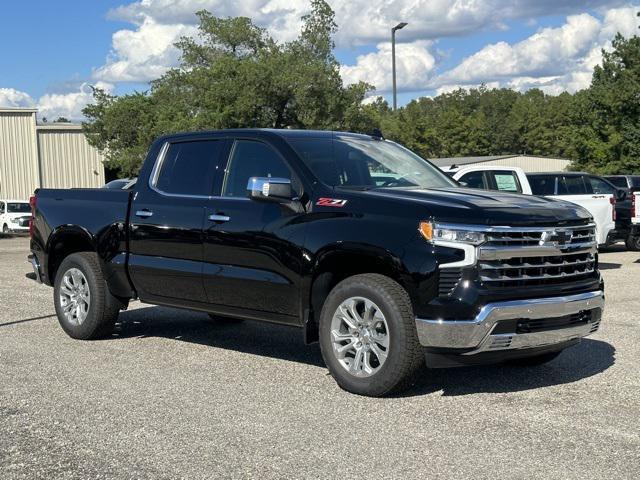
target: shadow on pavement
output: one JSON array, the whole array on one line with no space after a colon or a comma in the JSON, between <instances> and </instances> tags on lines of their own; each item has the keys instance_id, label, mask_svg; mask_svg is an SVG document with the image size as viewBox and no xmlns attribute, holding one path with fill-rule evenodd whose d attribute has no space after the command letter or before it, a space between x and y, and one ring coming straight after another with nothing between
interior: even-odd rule
<instances>
[{"instance_id":1,"label":"shadow on pavement","mask_svg":"<svg viewBox=\"0 0 640 480\"><path fill-rule=\"evenodd\" d=\"M323 363L318 344L304 346L302 330L298 328L252 321L233 324L218 323L210 320L207 314L198 312L161 307L147 307L139 309L121 312L115 331L111 338L152 337L161 337L220 348L323 367Z\"/></svg>"},{"instance_id":2,"label":"shadow on pavement","mask_svg":"<svg viewBox=\"0 0 640 480\"><path fill-rule=\"evenodd\" d=\"M576 382L603 372L615 363L615 349L610 343L586 338L576 345L567 349L556 359L546 364L535 367L517 367L504 364L478 367L470 367L426 370L413 388L401 396L416 396L441 391L446 396L453 396L477 393L504 393L521 391Z\"/></svg>"},{"instance_id":3,"label":"shadow on pavement","mask_svg":"<svg viewBox=\"0 0 640 480\"><path fill-rule=\"evenodd\" d=\"M6 326L23 323L35 321L45 319L51 318L55 318L57 316L54 314L50 314L52 315L48 315L36 317L25 319L18 320L4 323L0 323L0 327Z\"/></svg>"},{"instance_id":4,"label":"shadow on pavement","mask_svg":"<svg viewBox=\"0 0 640 480\"><path fill-rule=\"evenodd\" d=\"M598 266L599 270L603 270L620 269L622 264L616 263L598 262Z\"/></svg>"},{"instance_id":5,"label":"shadow on pavement","mask_svg":"<svg viewBox=\"0 0 640 480\"><path fill-rule=\"evenodd\" d=\"M111 338L154 337L167 338L235 351L324 367L318 344L304 346L302 338L302 331L297 328L250 321L239 324L226 324L211 322L206 314L163 307L148 307L121 313L120 322ZM600 340L584 339L580 344L569 348L553 361L541 366L524 368L502 365L445 369L423 369L417 384L401 396L416 396L442 391L444 396L480 393L502 393L520 391L575 382L602 372L614 364L615 347Z\"/></svg>"}]
</instances>

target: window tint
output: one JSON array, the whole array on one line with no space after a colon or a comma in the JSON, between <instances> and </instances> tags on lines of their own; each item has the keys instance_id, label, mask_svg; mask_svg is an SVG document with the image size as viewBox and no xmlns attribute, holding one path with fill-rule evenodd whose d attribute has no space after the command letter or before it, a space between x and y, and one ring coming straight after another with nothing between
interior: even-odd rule
<instances>
[{"instance_id":1,"label":"window tint","mask_svg":"<svg viewBox=\"0 0 640 480\"><path fill-rule=\"evenodd\" d=\"M634 176L630 178L630 179L632 187L640 187L640 176Z\"/></svg>"},{"instance_id":2,"label":"window tint","mask_svg":"<svg viewBox=\"0 0 640 480\"><path fill-rule=\"evenodd\" d=\"M493 171L489 174L491 174L495 183L497 190L501 191L512 192L518 193L522 191L519 181L515 172L505 171Z\"/></svg>"},{"instance_id":3,"label":"window tint","mask_svg":"<svg viewBox=\"0 0 640 480\"><path fill-rule=\"evenodd\" d=\"M558 188L558 195L583 195L588 194L593 192L589 183L588 187L584 180L583 176L563 176L559 179Z\"/></svg>"},{"instance_id":4,"label":"window tint","mask_svg":"<svg viewBox=\"0 0 640 480\"><path fill-rule=\"evenodd\" d=\"M22 202L18 203L8 203L7 206L7 213L30 213L31 211L30 204L25 202Z\"/></svg>"},{"instance_id":5,"label":"window tint","mask_svg":"<svg viewBox=\"0 0 640 480\"><path fill-rule=\"evenodd\" d=\"M336 134L335 138L300 138L287 140L316 177L329 186L360 188L368 188L382 186L391 188L398 187L418 186L424 188L444 188L457 186L443 172L409 150L393 142L358 136Z\"/></svg>"},{"instance_id":6,"label":"window tint","mask_svg":"<svg viewBox=\"0 0 640 480\"><path fill-rule=\"evenodd\" d=\"M5 212L5 207L4 203L0 202L0 214L4 214Z\"/></svg>"},{"instance_id":7,"label":"window tint","mask_svg":"<svg viewBox=\"0 0 640 480\"><path fill-rule=\"evenodd\" d=\"M173 194L208 196L212 194L213 180L224 142L219 140L208 140L206 141L198 141L174 143L169 146L156 183L156 187L163 192Z\"/></svg>"},{"instance_id":8,"label":"window tint","mask_svg":"<svg viewBox=\"0 0 640 480\"><path fill-rule=\"evenodd\" d=\"M468 188L487 189L487 186L484 177L484 171L478 171L476 172L470 172L463 175L459 180L460 182L464 182Z\"/></svg>"},{"instance_id":9,"label":"window tint","mask_svg":"<svg viewBox=\"0 0 640 480\"><path fill-rule=\"evenodd\" d=\"M615 187L606 181L600 178L596 177L589 177L589 181L591 185L594 194L615 194Z\"/></svg>"},{"instance_id":10,"label":"window tint","mask_svg":"<svg viewBox=\"0 0 640 480\"><path fill-rule=\"evenodd\" d=\"M233 153L226 171L226 176L224 181L222 195L229 197L245 197L247 193L248 178L255 177L282 178L291 179L291 172L277 153L269 146L261 142L240 140L236 142L233 149Z\"/></svg>"},{"instance_id":11,"label":"window tint","mask_svg":"<svg viewBox=\"0 0 640 480\"><path fill-rule=\"evenodd\" d=\"M603 177L605 178L610 182L617 187L622 188L628 188L627 181L625 177L618 177L606 176L608 177Z\"/></svg>"},{"instance_id":12,"label":"window tint","mask_svg":"<svg viewBox=\"0 0 640 480\"><path fill-rule=\"evenodd\" d=\"M556 177L553 175L537 175L535 176L527 176L529 182L532 190L532 194L541 196L546 195L555 195L555 189Z\"/></svg>"}]
</instances>

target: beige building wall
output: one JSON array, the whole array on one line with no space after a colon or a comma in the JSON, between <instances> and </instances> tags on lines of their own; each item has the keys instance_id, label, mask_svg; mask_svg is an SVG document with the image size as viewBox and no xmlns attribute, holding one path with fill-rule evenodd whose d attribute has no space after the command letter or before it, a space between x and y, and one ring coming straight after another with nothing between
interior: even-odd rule
<instances>
[{"instance_id":1,"label":"beige building wall","mask_svg":"<svg viewBox=\"0 0 640 480\"><path fill-rule=\"evenodd\" d=\"M27 200L36 188L90 188L101 187L105 182L103 156L86 141L80 125L72 124L60 124L36 125L36 110L20 108L0 108L0 199L10 199Z\"/></svg>"},{"instance_id":2,"label":"beige building wall","mask_svg":"<svg viewBox=\"0 0 640 480\"><path fill-rule=\"evenodd\" d=\"M28 109L12 109L0 108L0 198L9 199L27 200L40 183L40 174L38 166L38 160L36 136L36 111Z\"/></svg>"},{"instance_id":3,"label":"beige building wall","mask_svg":"<svg viewBox=\"0 0 640 480\"><path fill-rule=\"evenodd\" d=\"M500 166L521 167L526 173L547 172L554 172L567 170L571 162L566 159L526 156L522 155L509 158L502 159L483 162L476 164L484 166L493 165Z\"/></svg>"},{"instance_id":4,"label":"beige building wall","mask_svg":"<svg viewBox=\"0 0 640 480\"><path fill-rule=\"evenodd\" d=\"M42 174L42 188L98 188L104 185L105 181L103 162L104 158L96 149L89 145L79 125L38 125L37 130L38 144Z\"/></svg>"}]
</instances>

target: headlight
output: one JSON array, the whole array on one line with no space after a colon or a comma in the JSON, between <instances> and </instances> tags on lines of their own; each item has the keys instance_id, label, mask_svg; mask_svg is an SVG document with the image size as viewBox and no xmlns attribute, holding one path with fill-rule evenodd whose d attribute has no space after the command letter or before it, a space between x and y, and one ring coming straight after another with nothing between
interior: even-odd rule
<instances>
[{"instance_id":1,"label":"headlight","mask_svg":"<svg viewBox=\"0 0 640 480\"><path fill-rule=\"evenodd\" d=\"M10 218L9 221L10 223L17 224L19 223L19 219L17 218Z\"/></svg>"},{"instance_id":2,"label":"headlight","mask_svg":"<svg viewBox=\"0 0 640 480\"><path fill-rule=\"evenodd\" d=\"M466 229L464 225L440 225L429 222L420 222L419 231L426 240L437 243L439 241L445 242L466 243L464 244L479 245L485 241L485 235L483 232Z\"/></svg>"}]
</instances>

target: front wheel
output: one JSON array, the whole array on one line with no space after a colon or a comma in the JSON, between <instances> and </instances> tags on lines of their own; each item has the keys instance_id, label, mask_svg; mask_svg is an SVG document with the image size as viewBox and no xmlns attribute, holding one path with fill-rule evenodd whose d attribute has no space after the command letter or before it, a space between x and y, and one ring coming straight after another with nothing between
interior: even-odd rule
<instances>
[{"instance_id":1,"label":"front wheel","mask_svg":"<svg viewBox=\"0 0 640 480\"><path fill-rule=\"evenodd\" d=\"M424 352L418 341L412 306L407 292L397 283L388 277L377 274L360 274L343 280L330 292L323 306L320 318L320 345L323 357L330 372L340 387L350 392L362 395L377 397L398 392L408 387L424 362Z\"/></svg>"},{"instance_id":2,"label":"front wheel","mask_svg":"<svg viewBox=\"0 0 640 480\"><path fill-rule=\"evenodd\" d=\"M7 224L4 224L2 228L2 233L6 235L7 234L9 234L9 229Z\"/></svg>"},{"instance_id":3,"label":"front wheel","mask_svg":"<svg viewBox=\"0 0 640 480\"><path fill-rule=\"evenodd\" d=\"M58 269L54 285L54 303L59 322L64 331L72 338L87 340L101 338L112 331L119 314L120 303L109 291L95 253L85 252L79 252L65 258Z\"/></svg>"}]
</instances>

